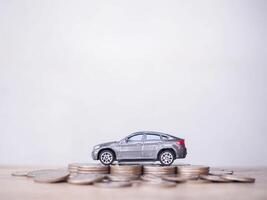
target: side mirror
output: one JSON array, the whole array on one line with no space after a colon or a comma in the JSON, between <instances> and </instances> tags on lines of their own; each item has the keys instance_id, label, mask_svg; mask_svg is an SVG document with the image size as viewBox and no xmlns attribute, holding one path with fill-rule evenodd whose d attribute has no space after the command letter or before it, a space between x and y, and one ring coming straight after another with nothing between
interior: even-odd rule
<instances>
[{"instance_id":1,"label":"side mirror","mask_svg":"<svg viewBox=\"0 0 267 200\"><path fill-rule=\"evenodd\" d=\"M120 144L128 143L127 142L127 137L126 139L122 139L120 142Z\"/></svg>"}]
</instances>

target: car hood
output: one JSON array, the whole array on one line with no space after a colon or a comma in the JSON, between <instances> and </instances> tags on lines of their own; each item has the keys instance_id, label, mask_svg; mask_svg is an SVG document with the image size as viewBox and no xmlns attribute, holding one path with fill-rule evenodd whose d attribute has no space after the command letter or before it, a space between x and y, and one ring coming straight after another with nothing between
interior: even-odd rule
<instances>
[{"instance_id":1,"label":"car hood","mask_svg":"<svg viewBox=\"0 0 267 200\"><path fill-rule=\"evenodd\" d=\"M111 146L117 143L117 141L111 141L113 142L108 142L99 144L101 148L102 147L106 147Z\"/></svg>"}]
</instances>

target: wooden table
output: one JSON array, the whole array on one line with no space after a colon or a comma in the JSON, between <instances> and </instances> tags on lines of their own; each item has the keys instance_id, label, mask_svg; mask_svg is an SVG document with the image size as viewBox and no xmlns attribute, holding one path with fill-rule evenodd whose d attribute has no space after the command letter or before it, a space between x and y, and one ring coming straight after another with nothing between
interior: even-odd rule
<instances>
[{"instance_id":1,"label":"wooden table","mask_svg":"<svg viewBox=\"0 0 267 200\"><path fill-rule=\"evenodd\" d=\"M162 200L173 199L177 200L180 199L186 200L187 199L209 199L218 200L222 199L224 200L231 199L236 200L240 199L245 200L253 200L258 199L267 200L267 167L255 168L247 169L249 168L244 168L234 169L236 175L238 174L255 177L257 181L253 184L239 183L185 183L177 185L175 188L157 188L145 186L126 188L110 189L112 188L98 188L94 186L85 186L73 185L65 183L55 184L48 184L34 183L30 178L20 177L14 177L10 175L13 171L28 170L32 170L37 168L27 167L0 167L0 200L11 200L15 199L22 200L57 200L61 199L68 200L87 200L94 199L92 200L103 199L103 200L114 199L118 200L125 199L140 199L138 200L147 199L158 199Z\"/></svg>"}]
</instances>

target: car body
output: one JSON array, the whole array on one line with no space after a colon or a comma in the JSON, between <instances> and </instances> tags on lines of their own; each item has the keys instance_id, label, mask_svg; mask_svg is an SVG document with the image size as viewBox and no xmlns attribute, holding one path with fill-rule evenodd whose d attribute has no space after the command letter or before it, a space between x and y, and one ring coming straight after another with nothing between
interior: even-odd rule
<instances>
[{"instance_id":1,"label":"car body","mask_svg":"<svg viewBox=\"0 0 267 200\"><path fill-rule=\"evenodd\" d=\"M185 158L187 153L187 148L186 150L184 139L183 139L164 133L152 131L139 131L131 134L119 141L110 142L104 143L94 146L92 153L92 158L95 160L100 160L103 164L107 165L112 164L112 162L116 160L119 161L160 161L162 165L170 165L176 159L181 158Z\"/></svg>"}]
</instances>

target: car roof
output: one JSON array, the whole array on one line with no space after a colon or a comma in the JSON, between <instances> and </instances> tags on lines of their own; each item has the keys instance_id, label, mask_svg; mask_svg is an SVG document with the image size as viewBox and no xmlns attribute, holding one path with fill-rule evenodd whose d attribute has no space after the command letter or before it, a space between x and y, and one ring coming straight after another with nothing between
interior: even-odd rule
<instances>
[{"instance_id":1,"label":"car roof","mask_svg":"<svg viewBox=\"0 0 267 200\"><path fill-rule=\"evenodd\" d=\"M129 135L130 136L140 134L154 134L161 135L174 138L178 138L178 137L165 133L154 131L137 131L139 132L135 132Z\"/></svg>"}]
</instances>

